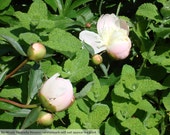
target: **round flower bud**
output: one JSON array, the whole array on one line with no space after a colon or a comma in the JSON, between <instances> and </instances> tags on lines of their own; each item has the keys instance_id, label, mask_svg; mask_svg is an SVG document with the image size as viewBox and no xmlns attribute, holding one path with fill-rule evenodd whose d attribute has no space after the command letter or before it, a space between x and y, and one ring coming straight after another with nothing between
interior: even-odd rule
<instances>
[{"instance_id":1,"label":"round flower bud","mask_svg":"<svg viewBox=\"0 0 170 135\"><path fill-rule=\"evenodd\" d=\"M66 79L60 78L58 73L57 73L54 75L45 82L39 92L39 97L42 104L47 110L51 112L55 112L62 111L66 109L72 104L74 100L73 89L72 85L69 79Z\"/></svg>"},{"instance_id":2,"label":"round flower bud","mask_svg":"<svg viewBox=\"0 0 170 135\"><path fill-rule=\"evenodd\" d=\"M53 122L54 118L53 114L43 111L41 111L38 117L37 122L39 124L45 126L50 126Z\"/></svg>"},{"instance_id":3,"label":"round flower bud","mask_svg":"<svg viewBox=\"0 0 170 135\"><path fill-rule=\"evenodd\" d=\"M101 55L97 54L96 54L92 56L92 62L96 65L98 65L102 63L103 61L103 59Z\"/></svg>"},{"instance_id":4,"label":"round flower bud","mask_svg":"<svg viewBox=\"0 0 170 135\"><path fill-rule=\"evenodd\" d=\"M87 28L90 28L91 26L91 22L90 24L89 22L85 24L86 29Z\"/></svg>"},{"instance_id":5,"label":"round flower bud","mask_svg":"<svg viewBox=\"0 0 170 135\"><path fill-rule=\"evenodd\" d=\"M45 46L40 43L35 43L33 44L28 48L27 55L30 60L38 61L42 59L43 59L46 54L46 50Z\"/></svg>"}]
</instances>

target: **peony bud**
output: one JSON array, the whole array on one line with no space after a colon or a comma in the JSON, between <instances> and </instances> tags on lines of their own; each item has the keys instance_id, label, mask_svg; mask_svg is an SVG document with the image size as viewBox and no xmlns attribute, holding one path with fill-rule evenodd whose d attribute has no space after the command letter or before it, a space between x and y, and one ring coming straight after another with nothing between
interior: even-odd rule
<instances>
[{"instance_id":1,"label":"peony bud","mask_svg":"<svg viewBox=\"0 0 170 135\"><path fill-rule=\"evenodd\" d=\"M42 104L47 110L51 112L55 112L62 111L68 108L73 102L74 101L73 88L71 83L70 80L61 78L59 78L59 74L57 73L54 75L46 81L42 87L39 92L39 97Z\"/></svg>"},{"instance_id":2,"label":"peony bud","mask_svg":"<svg viewBox=\"0 0 170 135\"><path fill-rule=\"evenodd\" d=\"M38 117L37 122L39 124L44 126L48 126L52 124L54 119L54 118L53 114L43 111L41 111Z\"/></svg>"},{"instance_id":3,"label":"peony bud","mask_svg":"<svg viewBox=\"0 0 170 135\"><path fill-rule=\"evenodd\" d=\"M42 59L43 59L46 54L46 50L45 46L40 43L35 43L33 44L28 48L27 55L30 60L38 61Z\"/></svg>"},{"instance_id":4,"label":"peony bud","mask_svg":"<svg viewBox=\"0 0 170 135\"><path fill-rule=\"evenodd\" d=\"M97 65L101 64L103 61L103 59L101 55L97 54L93 56L92 57L92 62Z\"/></svg>"}]
</instances>

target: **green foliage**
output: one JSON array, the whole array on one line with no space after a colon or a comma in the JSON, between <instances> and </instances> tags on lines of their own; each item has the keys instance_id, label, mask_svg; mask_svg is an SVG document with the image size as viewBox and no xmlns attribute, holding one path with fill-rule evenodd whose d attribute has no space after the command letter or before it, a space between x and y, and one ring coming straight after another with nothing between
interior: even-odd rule
<instances>
[{"instance_id":1,"label":"green foliage","mask_svg":"<svg viewBox=\"0 0 170 135\"><path fill-rule=\"evenodd\" d=\"M43 126L37 125L36 121L41 110L46 111L46 108L42 108L38 97L38 93L45 81L58 72L62 78L69 79L73 85L75 100L69 108L61 112L54 113L54 123L46 128L51 129L99 129L101 134L112 135L124 135L122 134L133 135L137 134L144 135L163 135L169 134L170 110L170 49L169 45L170 39L170 12L169 8L170 0L152 0L145 2L133 0L121 1L108 1L104 0L100 1L84 0L39 0L18 2L13 0L0 1L0 97L0 121L1 129L46 129ZM111 59L104 51L101 55L103 59L103 63L99 65L93 65L91 58L95 51L88 45L79 40L79 32L85 29L96 32L96 27L97 21L101 14L116 13L127 20L129 25L129 34L132 44L131 52L128 58L124 60L118 61ZM36 42L41 42L46 48L47 54L43 60L37 62L28 60L26 53L29 46Z\"/></svg>"}]
</instances>

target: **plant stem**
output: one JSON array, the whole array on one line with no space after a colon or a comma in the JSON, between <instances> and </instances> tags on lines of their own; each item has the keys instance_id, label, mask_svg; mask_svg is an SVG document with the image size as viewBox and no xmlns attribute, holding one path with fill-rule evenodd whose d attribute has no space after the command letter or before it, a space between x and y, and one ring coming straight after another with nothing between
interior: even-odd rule
<instances>
[{"instance_id":1,"label":"plant stem","mask_svg":"<svg viewBox=\"0 0 170 135\"><path fill-rule=\"evenodd\" d=\"M4 98L0 98L0 101L8 103L16 106L22 108L35 108L39 106L37 104L27 105L18 103Z\"/></svg>"},{"instance_id":2,"label":"plant stem","mask_svg":"<svg viewBox=\"0 0 170 135\"><path fill-rule=\"evenodd\" d=\"M156 44L156 40L157 41L156 39L153 44L147 53L146 57L143 61L142 65L141 65L137 74L137 76L140 76L141 73L143 68L145 65L150 56L150 54L153 50Z\"/></svg>"},{"instance_id":3,"label":"plant stem","mask_svg":"<svg viewBox=\"0 0 170 135\"><path fill-rule=\"evenodd\" d=\"M117 9L116 14L117 17L118 15L120 10L121 4L121 2L120 2Z\"/></svg>"},{"instance_id":4,"label":"plant stem","mask_svg":"<svg viewBox=\"0 0 170 135\"><path fill-rule=\"evenodd\" d=\"M19 65L10 73L6 76L5 80L9 79L13 74L14 74L22 67L28 62L28 58L26 59Z\"/></svg>"},{"instance_id":5,"label":"plant stem","mask_svg":"<svg viewBox=\"0 0 170 135\"><path fill-rule=\"evenodd\" d=\"M103 14L102 13L101 9L102 9L103 0L101 0L99 4L99 15Z\"/></svg>"}]
</instances>

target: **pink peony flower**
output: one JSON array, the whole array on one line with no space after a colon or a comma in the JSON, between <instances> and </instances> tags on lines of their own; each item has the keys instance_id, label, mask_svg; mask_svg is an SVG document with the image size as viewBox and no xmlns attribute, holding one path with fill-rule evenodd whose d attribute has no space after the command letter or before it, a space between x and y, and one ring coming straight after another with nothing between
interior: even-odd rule
<instances>
[{"instance_id":1,"label":"pink peony flower","mask_svg":"<svg viewBox=\"0 0 170 135\"><path fill-rule=\"evenodd\" d=\"M131 42L128 36L129 32L129 28L126 22L122 20L119 19L116 15L112 14L105 14L100 17L97 23L97 29L98 35L97 33L85 30L81 32L80 31L79 38L80 40L90 45L93 49L95 54L99 53L105 50L114 58L117 59L125 59L129 54L131 46Z\"/></svg>"},{"instance_id":2,"label":"pink peony flower","mask_svg":"<svg viewBox=\"0 0 170 135\"><path fill-rule=\"evenodd\" d=\"M51 112L55 112L62 111L68 108L73 102L74 101L73 88L71 83L70 80L66 79L60 78L58 73L57 73L54 75L45 82L39 92L39 96L43 106L49 111Z\"/></svg>"}]
</instances>

